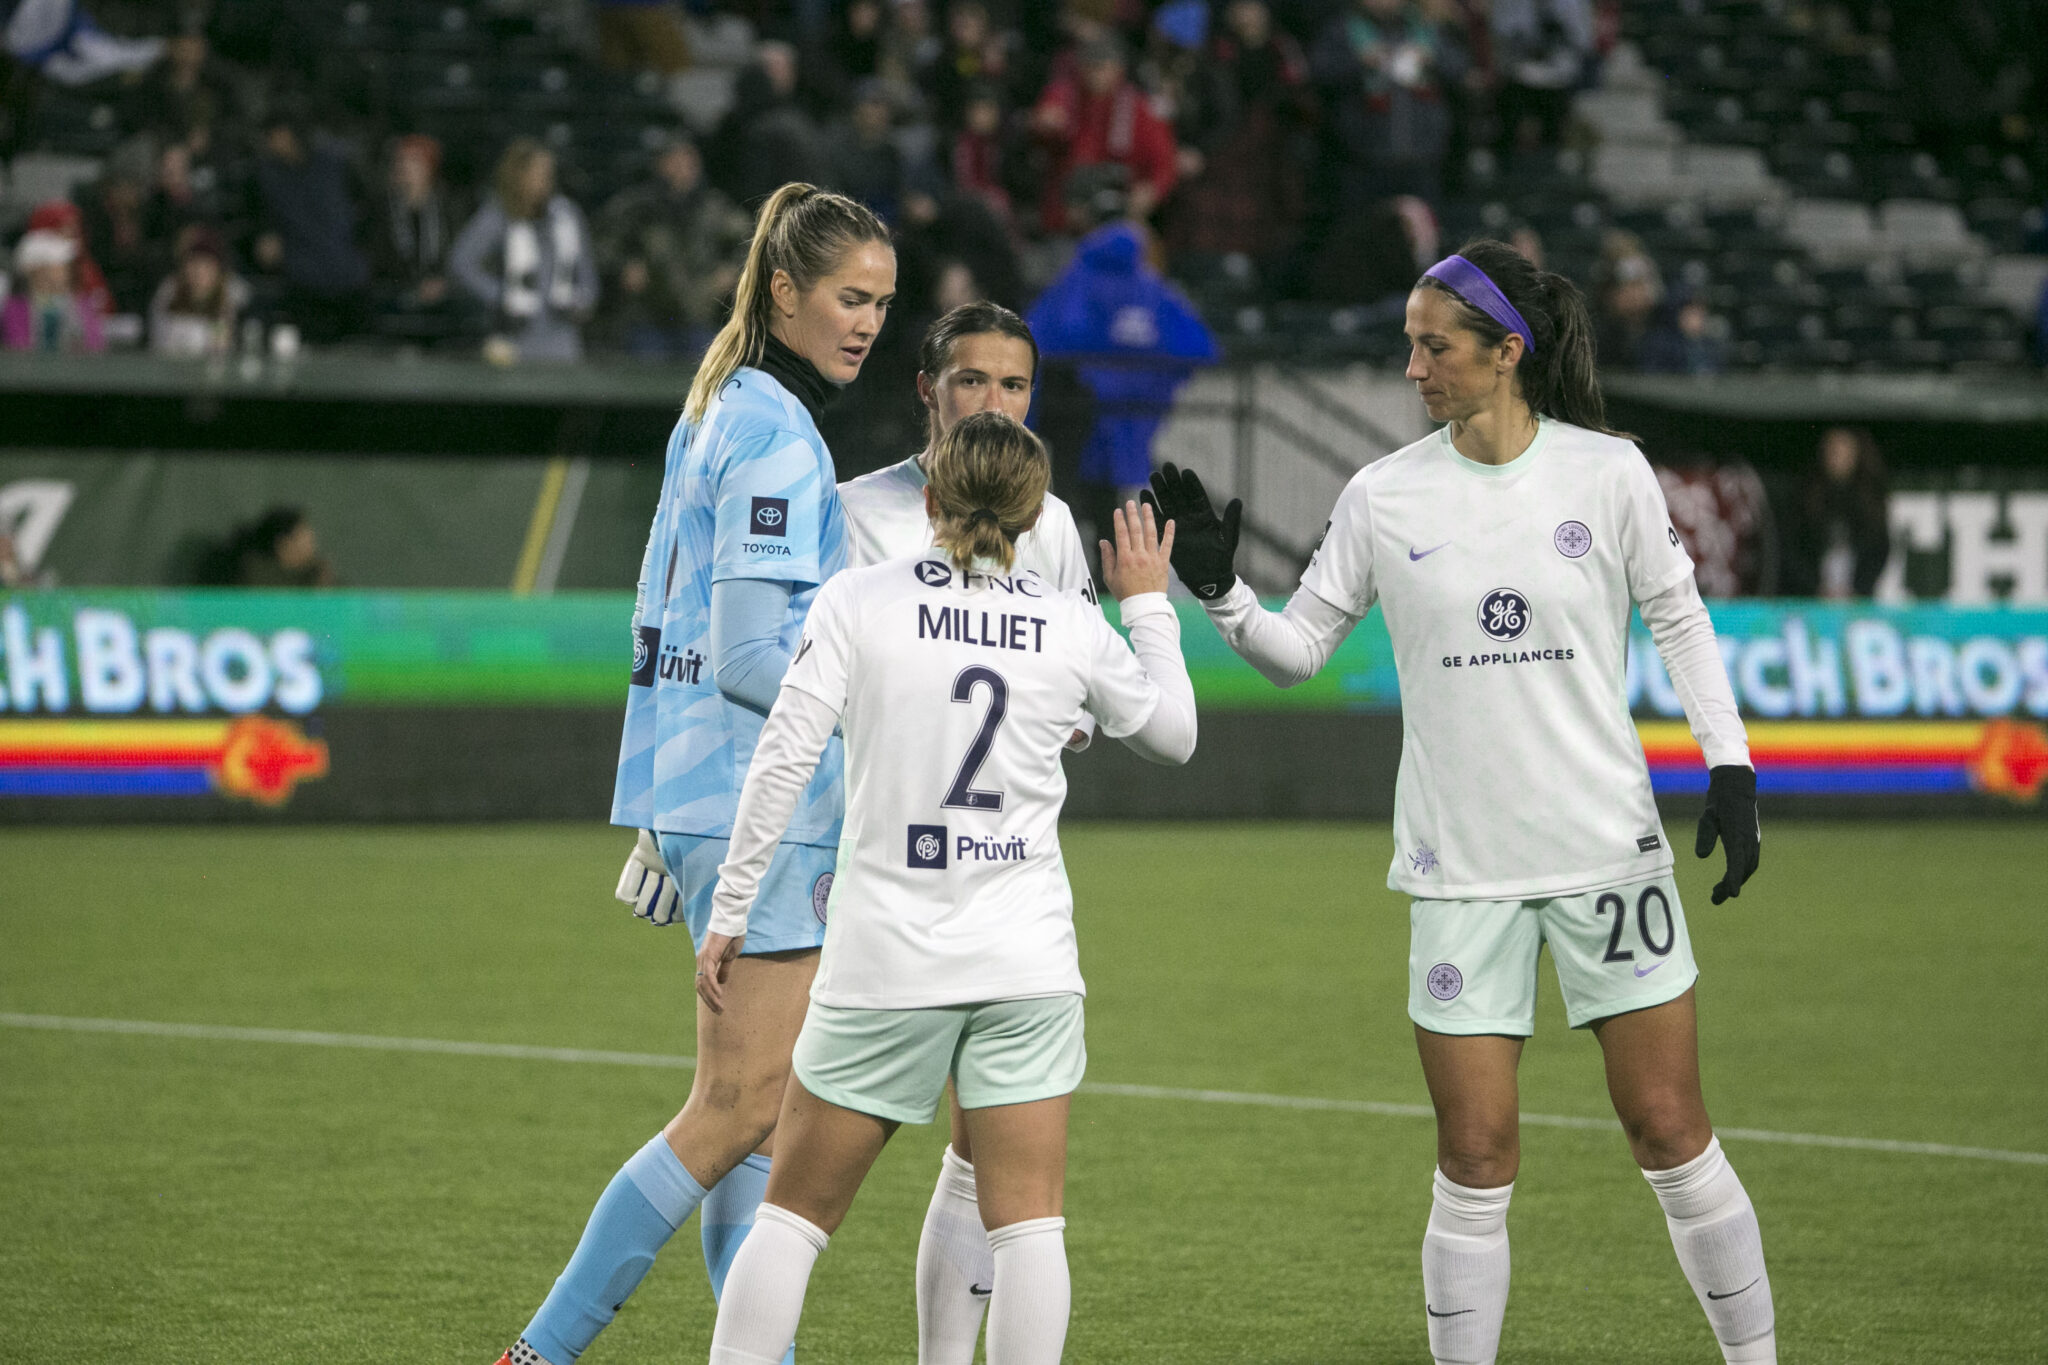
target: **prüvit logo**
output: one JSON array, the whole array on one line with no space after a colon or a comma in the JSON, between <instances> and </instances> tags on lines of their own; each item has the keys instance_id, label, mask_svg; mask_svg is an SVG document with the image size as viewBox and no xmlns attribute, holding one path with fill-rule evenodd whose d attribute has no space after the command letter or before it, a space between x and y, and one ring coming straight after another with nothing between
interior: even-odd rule
<instances>
[{"instance_id":1,"label":"pr\u00fcvit logo","mask_svg":"<svg viewBox=\"0 0 2048 1365\"><path fill-rule=\"evenodd\" d=\"M753 497L751 505L750 534L761 536L786 537L787 533L789 500L785 498Z\"/></svg>"},{"instance_id":2,"label":"pr\u00fcvit logo","mask_svg":"<svg viewBox=\"0 0 2048 1365\"><path fill-rule=\"evenodd\" d=\"M951 585L952 573L949 567L943 563L935 560L924 560L917 563L914 570L916 576L921 583L933 587L945 587Z\"/></svg>"},{"instance_id":3,"label":"pr\u00fcvit logo","mask_svg":"<svg viewBox=\"0 0 2048 1365\"><path fill-rule=\"evenodd\" d=\"M279 630L265 638L238 625L200 632L164 626L139 631L126 612L100 608L81 608L71 617L71 657L67 658L63 630L34 626L22 606L12 604L0 613L0 662L4 662L0 704L18 713L65 713L77 707L100 714L224 712L241 715L271 706L290 714L307 714L318 706L325 691L311 634L295 627Z\"/></svg>"},{"instance_id":4,"label":"pr\u00fcvit logo","mask_svg":"<svg viewBox=\"0 0 2048 1365\"><path fill-rule=\"evenodd\" d=\"M1483 597L1478 612L1478 621L1483 631L1492 639L1505 642L1520 638L1527 630L1531 611L1526 598L1516 590L1504 587L1492 590Z\"/></svg>"},{"instance_id":5,"label":"pr\u00fcvit logo","mask_svg":"<svg viewBox=\"0 0 2048 1365\"><path fill-rule=\"evenodd\" d=\"M1584 556L1591 548L1592 538L1589 528L1582 522L1568 519L1556 528L1553 539L1555 548L1564 557L1576 559Z\"/></svg>"},{"instance_id":6,"label":"pr\u00fcvit logo","mask_svg":"<svg viewBox=\"0 0 2048 1365\"><path fill-rule=\"evenodd\" d=\"M928 825L912 824L908 826L907 865L913 869L944 869L948 866L947 831L945 825Z\"/></svg>"},{"instance_id":7,"label":"pr\u00fcvit logo","mask_svg":"<svg viewBox=\"0 0 2048 1365\"><path fill-rule=\"evenodd\" d=\"M962 835L955 838L954 859L964 862L969 861L1008 862L1025 860L1029 853L1027 840L1021 835L999 840Z\"/></svg>"}]
</instances>

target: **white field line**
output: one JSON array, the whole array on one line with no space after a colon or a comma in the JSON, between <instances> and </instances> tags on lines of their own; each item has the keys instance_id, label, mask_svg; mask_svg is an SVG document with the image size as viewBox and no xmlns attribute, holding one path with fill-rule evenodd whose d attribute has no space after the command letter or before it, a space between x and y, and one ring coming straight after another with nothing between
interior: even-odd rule
<instances>
[{"instance_id":1,"label":"white field line","mask_svg":"<svg viewBox=\"0 0 2048 1365\"><path fill-rule=\"evenodd\" d=\"M342 1033L0 1012L0 1027L322 1047L685 1070L694 1070L694 1059L676 1055ZM1103 1082L1083 1082L1080 1093L1101 1096L1408 1118L1432 1118L1432 1108L1424 1105ZM1717 1128L1719 1136L1737 1141L1992 1161L2012 1164L2048 1166L2048 1154L1936 1143L1787 1132L1745 1128ZM1594 1131L1617 1131L1615 1119L1526 1113L1519 1116L1524 1125Z\"/></svg>"}]
</instances>

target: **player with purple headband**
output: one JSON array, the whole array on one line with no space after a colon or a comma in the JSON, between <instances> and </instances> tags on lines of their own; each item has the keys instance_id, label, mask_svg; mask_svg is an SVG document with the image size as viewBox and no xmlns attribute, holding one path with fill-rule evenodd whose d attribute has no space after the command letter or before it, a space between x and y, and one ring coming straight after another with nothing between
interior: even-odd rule
<instances>
[{"instance_id":1,"label":"player with purple headband","mask_svg":"<svg viewBox=\"0 0 2048 1365\"><path fill-rule=\"evenodd\" d=\"M1709 1123L1699 1081L1693 952L1623 681L1631 607L1647 624L1711 769L1696 853L1726 842L1727 870L1712 899L1735 897L1759 861L1755 774L1714 634L1654 475L1630 439L1606 428L1587 312L1577 288L1498 242L1477 241L1427 271L1407 300L1408 373L1439 431L1360 470L1340 496L1324 538L1284 612L1267 612L1232 569L1241 504L1216 514L1195 475L1166 465L1153 484L1162 511L1179 529L1172 563L1233 649L1282 688L1310 679L1376 602L1384 611L1400 678L1404 727L1389 885L1412 896L1409 1010L1438 1123L1438 1163L1422 1258L1428 1340L1436 1362L1487 1365L1496 1358L1510 1280L1505 1218L1519 1163L1517 1063L1534 1025L1539 950L1549 944L1572 1027L1591 1027L1604 1052L1610 1095L1635 1157L1662 1206L1678 1258L1728 1362L1775 1362L1775 1321L1758 1220Z\"/></svg>"}]
</instances>

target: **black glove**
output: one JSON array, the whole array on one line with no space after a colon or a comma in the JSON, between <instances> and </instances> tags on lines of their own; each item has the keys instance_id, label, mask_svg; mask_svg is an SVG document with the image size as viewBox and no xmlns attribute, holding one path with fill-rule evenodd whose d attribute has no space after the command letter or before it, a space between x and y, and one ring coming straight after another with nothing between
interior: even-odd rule
<instances>
[{"instance_id":1,"label":"black glove","mask_svg":"<svg viewBox=\"0 0 2048 1365\"><path fill-rule=\"evenodd\" d=\"M1713 852L1717 836L1725 843L1726 873L1712 891L1712 903L1718 905L1739 895L1743 884L1756 872L1760 861L1760 827L1758 819L1755 770L1745 765L1725 765L1712 768L1706 806L1697 829L1696 856L1703 859Z\"/></svg>"},{"instance_id":2,"label":"black glove","mask_svg":"<svg viewBox=\"0 0 2048 1365\"><path fill-rule=\"evenodd\" d=\"M1175 573L1189 589L1206 602L1218 600L1232 589L1237 579L1232 562L1239 538L1242 502L1234 498L1218 518L1197 475L1191 470L1182 471L1169 462L1151 476L1151 489L1140 497L1154 508L1162 528L1168 518L1177 524L1171 562Z\"/></svg>"}]
</instances>

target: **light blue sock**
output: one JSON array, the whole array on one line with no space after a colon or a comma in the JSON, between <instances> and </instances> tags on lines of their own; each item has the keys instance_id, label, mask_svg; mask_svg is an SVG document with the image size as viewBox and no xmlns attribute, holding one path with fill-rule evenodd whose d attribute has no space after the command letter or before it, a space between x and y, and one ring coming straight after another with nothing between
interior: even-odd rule
<instances>
[{"instance_id":1,"label":"light blue sock","mask_svg":"<svg viewBox=\"0 0 2048 1365\"><path fill-rule=\"evenodd\" d=\"M765 1197L771 1166L770 1158L752 1153L715 1185L703 1201L700 1222L704 1258L715 1298L721 1299L729 1268L755 1221L756 1211ZM794 1365L793 1345L784 1358L784 1365Z\"/></svg>"},{"instance_id":2,"label":"light blue sock","mask_svg":"<svg viewBox=\"0 0 2048 1365\"><path fill-rule=\"evenodd\" d=\"M646 1274L658 1252L706 1196L659 1132L627 1161L601 1195L571 1259L523 1335L524 1342L553 1365L571 1365L609 1323Z\"/></svg>"}]
</instances>

